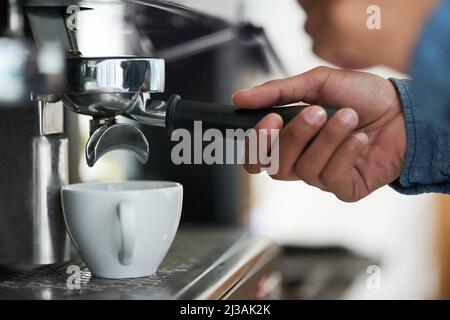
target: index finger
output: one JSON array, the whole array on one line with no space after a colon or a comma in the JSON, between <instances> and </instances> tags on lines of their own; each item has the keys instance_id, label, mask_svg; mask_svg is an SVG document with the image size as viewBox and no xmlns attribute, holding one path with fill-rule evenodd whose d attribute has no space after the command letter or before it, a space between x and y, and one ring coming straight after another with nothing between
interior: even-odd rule
<instances>
[{"instance_id":1,"label":"index finger","mask_svg":"<svg viewBox=\"0 0 450 320\"><path fill-rule=\"evenodd\" d=\"M238 107L248 109L258 109L300 102L306 102L312 104L317 104L320 97L320 89L326 81L333 69L323 67L319 67L305 73L288 78L270 81L258 86L248 89L236 92L233 96L233 102Z\"/></svg>"}]
</instances>

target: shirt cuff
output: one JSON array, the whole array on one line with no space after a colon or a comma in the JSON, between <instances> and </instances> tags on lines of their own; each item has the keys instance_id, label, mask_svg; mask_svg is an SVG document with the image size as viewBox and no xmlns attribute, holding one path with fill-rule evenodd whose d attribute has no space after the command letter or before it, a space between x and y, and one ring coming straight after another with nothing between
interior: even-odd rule
<instances>
[{"instance_id":1,"label":"shirt cuff","mask_svg":"<svg viewBox=\"0 0 450 320\"><path fill-rule=\"evenodd\" d=\"M440 128L428 118L421 116L413 95L411 95L411 80L405 80L389 79L397 89L403 107L407 138L407 145L403 168L400 177L389 185L395 190L403 194L413 195L417 194L433 192L450 194L450 131Z\"/></svg>"}]
</instances>

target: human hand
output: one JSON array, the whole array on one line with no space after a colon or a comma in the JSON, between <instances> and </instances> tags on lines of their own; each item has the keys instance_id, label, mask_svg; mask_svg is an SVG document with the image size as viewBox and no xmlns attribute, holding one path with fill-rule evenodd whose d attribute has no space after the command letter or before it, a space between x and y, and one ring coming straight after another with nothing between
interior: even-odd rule
<instances>
[{"instance_id":1,"label":"human hand","mask_svg":"<svg viewBox=\"0 0 450 320\"><path fill-rule=\"evenodd\" d=\"M363 68L381 64L388 66L403 72L407 72L414 48L424 24L438 2L437 0L351 0L298 0L304 9L307 15L305 30L313 38L313 51L320 57L343 68ZM367 13L369 6L377 5L380 9L381 29L369 29L367 22L371 14Z\"/></svg>"},{"instance_id":2,"label":"human hand","mask_svg":"<svg viewBox=\"0 0 450 320\"><path fill-rule=\"evenodd\" d=\"M311 185L335 194L341 200L351 202L360 200L378 188L387 184L399 177L403 164L406 147L406 132L402 107L396 90L391 82L373 74L335 69L324 67L319 67L303 74L285 79L272 81L250 89L237 92L233 97L234 103L239 107L250 109L259 109L302 101L316 106L308 107L285 126L280 116L273 114L267 116L257 125L257 129L280 129L279 136L279 170L272 178L279 180L302 180ZM317 105L340 109L327 123L325 110ZM246 170L251 173L259 173L263 167L258 164L246 164Z\"/></svg>"}]
</instances>

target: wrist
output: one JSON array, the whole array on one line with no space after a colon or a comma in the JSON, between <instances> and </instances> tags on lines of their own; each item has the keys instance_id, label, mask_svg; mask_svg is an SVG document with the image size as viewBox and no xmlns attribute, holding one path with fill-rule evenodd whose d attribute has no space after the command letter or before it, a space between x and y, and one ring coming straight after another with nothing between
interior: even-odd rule
<instances>
[{"instance_id":1,"label":"wrist","mask_svg":"<svg viewBox=\"0 0 450 320\"><path fill-rule=\"evenodd\" d=\"M448 141L450 141L450 129L446 128L439 128L436 123L423 114L423 109L418 106L416 96L411 90L411 82L407 80L406 81L391 79L397 89L402 102L404 113L407 136L407 150L400 177L389 185L402 194L418 194L428 192L450 193L450 181L449 183L450 169L448 162L449 152Z\"/></svg>"}]
</instances>

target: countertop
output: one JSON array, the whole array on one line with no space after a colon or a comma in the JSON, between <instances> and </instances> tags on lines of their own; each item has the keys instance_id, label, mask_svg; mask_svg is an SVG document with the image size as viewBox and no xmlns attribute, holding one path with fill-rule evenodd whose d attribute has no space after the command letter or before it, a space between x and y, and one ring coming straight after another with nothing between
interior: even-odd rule
<instances>
[{"instance_id":1,"label":"countertop","mask_svg":"<svg viewBox=\"0 0 450 320\"><path fill-rule=\"evenodd\" d=\"M279 253L278 247L269 240L265 238L253 235L243 230L218 229L210 228L205 229L181 228L177 235L169 252L155 275L143 278L116 280L101 279L93 277L89 270L79 257L75 257L69 262L38 269L29 273L17 273L0 270L0 299L163 299L222 299L241 281L259 265L274 259ZM69 266L79 267L81 279L80 289L69 289L68 282L73 283L69 278L73 273L67 273Z\"/></svg>"}]
</instances>

